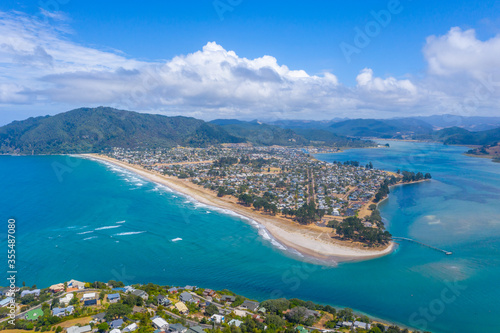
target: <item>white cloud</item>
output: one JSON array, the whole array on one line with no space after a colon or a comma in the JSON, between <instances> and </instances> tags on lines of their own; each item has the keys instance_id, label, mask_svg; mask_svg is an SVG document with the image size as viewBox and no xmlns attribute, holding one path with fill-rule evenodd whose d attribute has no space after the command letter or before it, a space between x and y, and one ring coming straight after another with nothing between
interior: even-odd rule
<instances>
[{"instance_id":1,"label":"white cloud","mask_svg":"<svg viewBox=\"0 0 500 333\"><path fill-rule=\"evenodd\" d=\"M375 76L372 69L364 68L356 78L357 86L348 87L340 83L336 75L326 72L319 75L312 75L303 70L294 70L279 64L277 59L268 55L253 59L244 58L214 42L209 42L199 51L185 55L180 55L163 62L151 62L135 60L118 53L83 46L71 41L65 17L62 13L43 15L55 21L50 25L21 13L0 13L0 109L22 103L44 110L55 105L69 107L108 105L126 109L162 113L172 115L182 114L207 119L222 117L261 118L310 118L326 119L338 116L360 117L401 116L404 112L427 113L451 113L469 92L464 89L469 81L454 80L447 83L442 76L465 71L476 73L485 62L496 69L500 68L493 58L487 56L472 69L458 59L449 60L449 54L455 54L458 44L468 54L472 52L466 45L479 44L481 52L493 52L497 41L480 42L470 31L451 30L446 36L428 38L424 53L429 62L429 76L419 80ZM494 97L482 101L478 108L491 107Z\"/></svg>"},{"instance_id":2,"label":"white cloud","mask_svg":"<svg viewBox=\"0 0 500 333\"><path fill-rule=\"evenodd\" d=\"M424 49L424 55L429 65L429 72L434 75L450 76L454 74L465 74L475 78L479 78L492 71L498 72L500 69L500 34L488 40L484 41L477 39L475 29L464 30L454 26L445 36L432 36L428 37Z\"/></svg>"}]
</instances>

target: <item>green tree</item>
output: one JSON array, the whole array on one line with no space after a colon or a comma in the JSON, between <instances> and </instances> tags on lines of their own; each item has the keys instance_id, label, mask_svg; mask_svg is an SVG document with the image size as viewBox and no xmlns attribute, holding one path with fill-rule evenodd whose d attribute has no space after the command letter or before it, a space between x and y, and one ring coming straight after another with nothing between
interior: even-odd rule
<instances>
[{"instance_id":1,"label":"green tree","mask_svg":"<svg viewBox=\"0 0 500 333\"><path fill-rule=\"evenodd\" d=\"M111 304L108 308L106 313L105 318L107 321L122 317L128 315L132 312L132 308L129 306L125 304L119 303L114 303L116 304Z\"/></svg>"},{"instance_id":2,"label":"green tree","mask_svg":"<svg viewBox=\"0 0 500 333\"><path fill-rule=\"evenodd\" d=\"M210 305L206 307L205 312L208 316L211 316L215 314L219 313L218 307L215 305L214 304L210 304Z\"/></svg>"},{"instance_id":3,"label":"green tree","mask_svg":"<svg viewBox=\"0 0 500 333\"><path fill-rule=\"evenodd\" d=\"M107 322L102 322L104 323L100 323L97 327L100 333L101 332L107 332L105 331L109 330L109 326Z\"/></svg>"}]
</instances>

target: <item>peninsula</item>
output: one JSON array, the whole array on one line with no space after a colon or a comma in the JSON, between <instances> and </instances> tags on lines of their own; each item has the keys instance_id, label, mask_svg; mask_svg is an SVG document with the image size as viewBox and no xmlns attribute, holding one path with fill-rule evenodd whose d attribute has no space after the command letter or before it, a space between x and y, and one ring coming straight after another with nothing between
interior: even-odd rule
<instances>
[{"instance_id":1,"label":"peninsula","mask_svg":"<svg viewBox=\"0 0 500 333\"><path fill-rule=\"evenodd\" d=\"M388 194L388 186L400 183L426 179L424 175L411 173L397 174L375 169L371 164L362 167L355 161L334 164L318 161L303 149L279 147L254 147L243 145L233 145L229 147L195 148L177 148L165 150L134 151L120 148L116 148L107 154L87 154L82 156L114 164L208 205L231 211L260 224L280 243L307 256L334 262L366 260L389 254L394 248L390 235L385 229L375 204Z\"/></svg>"}]
</instances>

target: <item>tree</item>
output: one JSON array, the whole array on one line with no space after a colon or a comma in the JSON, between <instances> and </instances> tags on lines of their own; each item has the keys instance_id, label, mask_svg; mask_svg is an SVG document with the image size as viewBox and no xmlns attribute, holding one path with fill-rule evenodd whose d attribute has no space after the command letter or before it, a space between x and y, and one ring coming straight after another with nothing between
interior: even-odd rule
<instances>
[{"instance_id":1,"label":"tree","mask_svg":"<svg viewBox=\"0 0 500 333\"><path fill-rule=\"evenodd\" d=\"M109 326L107 322L102 322L104 323L100 323L97 327L100 333L101 332L105 332L109 330Z\"/></svg>"},{"instance_id":2,"label":"tree","mask_svg":"<svg viewBox=\"0 0 500 333\"><path fill-rule=\"evenodd\" d=\"M123 287L125 286L123 282L120 281L110 280L109 279L108 283L112 288L116 288Z\"/></svg>"},{"instance_id":3,"label":"tree","mask_svg":"<svg viewBox=\"0 0 500 333\"><path fill-rule=\"evenodd\" d=\"M211 316L215 314L219 313L219 310L217 306L213 304L210 304L210 305L206 307L205 312L208 316Z\"/></svg>"},{"instance_id":4,"label":"tree","mask_svg":"<svg viewBox=\"0 0 500 333\"><path fill-rule=\"evenodd\" d=\"M265 321L266 324L273 328L277 329L282 327L286 325L286 321L281 318L281 316L273 314L269 314L271 315L266 316Z\"/></svg>"},{"instance_id":5,"label":"tree","mask_svg":"<svg viewBox=\"0 0 500 333\"><path fill-rule=\"evenodd\" d=\"M129 306L125 304L119 303L114 303L116 304L111 304L108 308L106 313L105 318L107 321L122 317L127 315L131 313L133 309Z\"/></svg>"},{"instance_id":6,"label":"tree","mask_svg":"<svg viewBox=\"0 0 500 333\"><path fill-rule=\"evenodd\" d=\"M263 302L262 302L260 306L265 308L269 313L279 314L286 310L290 308L290 303L287 299L283 298L272 300L267 300Z\"/></svg>"}]
</instances>

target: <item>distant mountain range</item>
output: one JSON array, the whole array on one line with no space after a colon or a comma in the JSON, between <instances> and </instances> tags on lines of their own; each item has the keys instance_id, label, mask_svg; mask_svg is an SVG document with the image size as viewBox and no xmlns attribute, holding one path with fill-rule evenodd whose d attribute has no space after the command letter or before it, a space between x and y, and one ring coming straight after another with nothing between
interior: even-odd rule
<instances>
[{"instance_id":1,"label":"distant mountain range","mask_svg":"<svg viewBox=\"0 0 500 333\"><path fill-rule=\"evenodd\" d=\"M120 110L106 107L82 108L51 116L31 118L21 121L15 121L0 128L0 153L39 154L78 153L97 152L115 147L132 148L163 148L179 146L204 147L226 143L252 143L258 145L275 145L292 146L315 145L332 145L344 147L360 147L373 146L374 142L311 130L301 130L297 133L290 129L284 129L277 126L255 122L246 122L235 120L218 120L210 122L188 117L171 117Z\"/></svg>"},{"instance_id":2,"label":"distant mountain range","mask_svg":"<svg viewBox=\"0 0 500 333\"><path fill-rule=\"evenodd\" d=\"M500 140L500 117L464 117L447 115L439 116L386 119L358 119L323 121L303 121L299 120L289 121L277 121L272 123L284 128L293 128L298 134L302 130L317 130L330 132L342 136L364 138L397 139L411 139L437 141L447 144L490 145Z\"/></svg>"}]
</instances>

